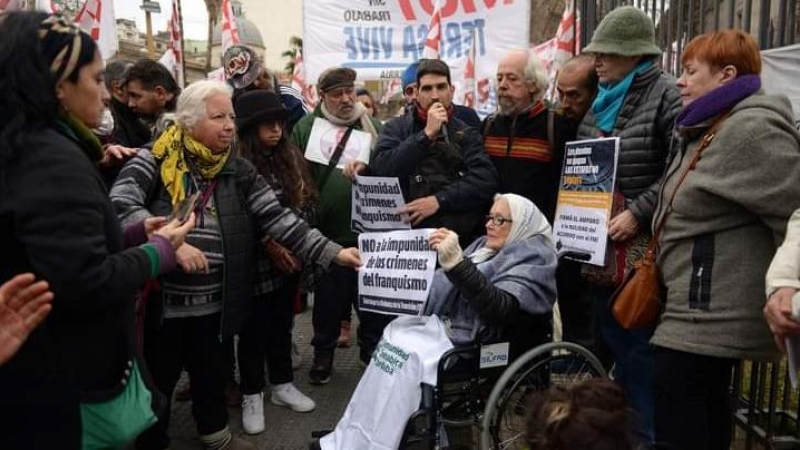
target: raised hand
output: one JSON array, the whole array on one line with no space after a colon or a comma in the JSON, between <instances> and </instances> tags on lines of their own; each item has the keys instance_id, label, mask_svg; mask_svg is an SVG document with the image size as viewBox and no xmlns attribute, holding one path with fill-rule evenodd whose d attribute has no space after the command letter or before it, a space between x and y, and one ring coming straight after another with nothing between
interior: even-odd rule
<instances>
[{"instance_id":1,"label":"raised hand","mask_svg":"<svg viewBox=\"0 0 800 450\"><path fill-rule=\"evenodd\" d=\"M19 350L30 334L45 318L51 310L51 303L53 296L46 281L35 282L34 274L26 273L15 277L0 286L0 365L4 364Z\"/></svg>"}]
</instances>

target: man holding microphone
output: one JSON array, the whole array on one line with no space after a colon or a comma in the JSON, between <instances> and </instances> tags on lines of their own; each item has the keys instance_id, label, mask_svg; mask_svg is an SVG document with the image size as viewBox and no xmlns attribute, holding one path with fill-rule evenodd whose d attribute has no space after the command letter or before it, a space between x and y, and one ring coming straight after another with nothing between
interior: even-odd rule
<instances>
[{"instance_id":1,"label":"man holding microphone","mask_svg":"<svg viewBox=\"0 0 800 450\"><path fill-rule=\"evenodd\" d=\"M417 98L412 112L393 119L385 124L371 159L369 175L398 177L407 203L406 210L414 228L449 228L458 234L463 246L482 233L484 219L498 186L497 173L486 153L479 132L453 116L453 106L451 102L453 94L449 68L442 60L422 59L417 74Z\"/></svg>"}]
</instances>

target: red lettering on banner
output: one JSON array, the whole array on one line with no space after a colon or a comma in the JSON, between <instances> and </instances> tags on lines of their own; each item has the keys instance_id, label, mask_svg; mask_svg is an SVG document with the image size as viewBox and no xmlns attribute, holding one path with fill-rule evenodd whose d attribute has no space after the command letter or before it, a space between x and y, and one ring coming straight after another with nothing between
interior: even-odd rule
<instances>
[{"instance_id":1,"label":"red lettering on banner","mask_svg":"<svg viewBox=\"0 0 800 450\"><path fill-rule=\"evenodd\" d=\"M418 2L418 5L427 16L432 15L435 8L434 4L435 0L399 0L400 7L404 18L408 21L418 21L412 1ZM464 13L470 14L477 13L476 0L443 0L445 1L441 9L441 18L447 18L457 13L459 9L459 4ZM488 11L496 7L501 0L477 0L480 4L482 2ZM502 0L502 5L510 5L514 3L514 0Z\"/></svg>"}]
</instances>

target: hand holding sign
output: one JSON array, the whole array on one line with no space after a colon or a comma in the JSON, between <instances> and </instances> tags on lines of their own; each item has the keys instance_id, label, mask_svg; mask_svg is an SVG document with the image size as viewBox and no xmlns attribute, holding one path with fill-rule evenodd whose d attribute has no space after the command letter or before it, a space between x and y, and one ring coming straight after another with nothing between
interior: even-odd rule
<instances>
[{"instance_id":1,"label":"hand holding sign","mask_svg":"<svg viewBox=\"0 0 800 450\"><path fill-rule=\"evenodd\" d=\"M437 251L439 263L446 272L460 263L463 259L463 253L458 240L458 235L454 232L445 228L439 228L433 232L429 238L429 243L433 249Z\"/></svg>"}]
</instances>

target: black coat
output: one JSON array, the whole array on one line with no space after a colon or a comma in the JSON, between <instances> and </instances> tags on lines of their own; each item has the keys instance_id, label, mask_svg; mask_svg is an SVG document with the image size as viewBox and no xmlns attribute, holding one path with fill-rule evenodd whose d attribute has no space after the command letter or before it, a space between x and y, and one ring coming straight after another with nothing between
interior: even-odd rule
<instances>
[{"instance_id":1,"label":"black coat","mask_svg":"<svg viewBox=\"0 0 800 450\"><path fill-rule=\"evenodd\" d=\"M463 238L470 240L480 233L479 227L483 222L483 215L488 212L492 199L498 188L497 172L485 151L482 139L477 129L471 128L454 116L447 125L448 137L446 142L441 135L431 142L424 133L424 126L412 111L389 121L384 125L370 162L370 175L398 177L406 200L410 201L425 195L414 195L411 184L415 178L429 176L430 166L451 173L453 181L426 195L435 195L439 204L439 211L434 216L423 221L420 227L432 227L445 226L457 232ZM477 223L478 231L474 223L464 227L465 221ZM431 158L440 160L433 164L429 163Z\"/></svg>"},{"instance_id":2,"label":"black coat","mask_svg":"<svg viewBox=\"0 0 800 450\"><path fill-rule=\"evenodd\" d=\"M616 186L625 198L625 208L630 210L637 220L641 229L648 229L656 206L658 193L671 144L674 122L681 108L679 92L675 85L674 79L662 74L660 68L654 67L636 75L624 101L614 128L610 135L620 137L620 146L616 179ZM579 127L577 139L581 140L602 137L602 132L596 127L596 118L590 108Z\"/></svg>"},{"instance_id":3,"label":"black coat","mask_svg":"<svg viewBox=\"0 0 800 450\"><path fill-rule=\"evenodd\" d=\"M76 142L51 128L25 137L25 146L16 159L0 170L0 256L0 283L17 274L30 271L48 282L54 294L53 309L46 321L35 330L16 356L0 369L0 449L67 449L79 447L81 430L79 405L81 401L110 399L122 390L124 374L134 354L134 312L133 293L149 279L151 264L145 252L138 248L123 250L123 236L104 184L94 165Z\"/></svg>"}]
</instances>

